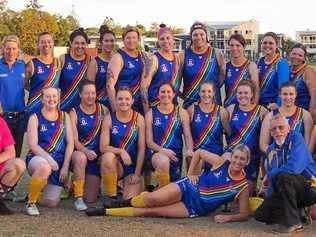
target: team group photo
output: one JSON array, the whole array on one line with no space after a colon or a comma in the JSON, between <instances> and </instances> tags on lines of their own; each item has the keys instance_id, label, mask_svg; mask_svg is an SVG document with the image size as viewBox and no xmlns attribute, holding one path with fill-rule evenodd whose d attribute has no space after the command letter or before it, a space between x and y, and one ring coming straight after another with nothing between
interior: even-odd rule
<instances>
[{"instance_id":1,"label":"team group photo","mask_svg":"<svg viewBox=\"0 0 316 237\"><path fill-rule=\"evenodd\" d=\"M141 23L120 25L108 16L99 27L83 28L73 14L65 18L61 15L52 15L44 10L41 1L26 1L21 12L10 10L10 1L1 1L0 26L1 49L0 68L0 175L0 236L74 236L107 236L154 236L162 234L168 236L211 236L215 235L238 236L287 236L298 232L298 236L313 236L316 231L313 221L316 217L316 69L313 47L305 44L303 40L316 41L316 36L305 36L300 30L302 40L291 40L272 30L254 34L259 25L256 20L212 25L207 21L191 19L188 31L173 26L167 21L155 23L148 31ZM305 35L312 35L309 29Z\"/></svg>"}]
</instances>

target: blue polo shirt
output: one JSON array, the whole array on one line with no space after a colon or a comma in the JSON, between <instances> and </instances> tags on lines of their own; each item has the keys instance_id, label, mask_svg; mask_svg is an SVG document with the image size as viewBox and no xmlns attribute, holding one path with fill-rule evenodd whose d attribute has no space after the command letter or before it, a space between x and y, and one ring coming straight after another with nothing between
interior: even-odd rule
<instances>
[{"instance_id":1,"label":"blue polo shirt","mask_svg":"<svg viewBox=\"0 0 316 237\"><path fill-rule=\"evenodd\" d=\"M20 60L16 60L16 62L12 65L11 70L8 65L2 57L0 60L0 100L2 108L4 112L20 112L25 109L24 92L24 85L26 65L24 61Z\"/></svg>"}]
</instances>

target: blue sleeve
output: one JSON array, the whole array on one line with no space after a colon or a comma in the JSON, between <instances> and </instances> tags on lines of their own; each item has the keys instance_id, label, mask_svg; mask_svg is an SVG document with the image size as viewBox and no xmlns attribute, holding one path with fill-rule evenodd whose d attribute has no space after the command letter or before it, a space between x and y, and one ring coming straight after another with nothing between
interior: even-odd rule
<instances>
[{"instance_id":1,"label":"blue sleeve","mask_svg":"<svg viewBox=\"0 0 316 237\"><path fill-rule=\"evenodd\" d=\"M278 63L277 71L278 79L278 91L279 91L283 83L289 81L290 75L290 68L288 63L285 59L281 59ZM277 100L277 104L280 106L281 104L281 100L279 96L278 96Z\"/></svg>"},{"instance_id":2,"label":"blue sleeve","mask_svg":"<svg viewBox=\"0 0 316 237\"><path fill-rule=\"evenodd\" d=\"M301 174L305 169L309 163L311 158L311 155L306 145L303 137L300 133L294 132L288 135L291 136L292 145L289 152L287 163L278 168L273 168L269 173L268 171L268 176L270 180L274 178L278 174L282 172L292 174Z\"/></svg>"}]
</instances>

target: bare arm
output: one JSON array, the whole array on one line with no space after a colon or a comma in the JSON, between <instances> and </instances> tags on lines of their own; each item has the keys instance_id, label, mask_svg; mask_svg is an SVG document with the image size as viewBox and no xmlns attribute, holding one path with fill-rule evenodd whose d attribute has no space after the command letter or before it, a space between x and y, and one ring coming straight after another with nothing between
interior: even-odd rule
<instances>
[{"instance_id":1,"label":"bare arm","mask_svg":"<svg viewBox=\"0 0 316 237\"><path fill-rule=\"evenodd\" d=\"M90 61L87 71L87 76L88 80L93 81L95 81L95 77L97 72L97 63L95 59L94 58Z\"/></svg>"},{"instance_id":2,"label":"bare arm","mask_svg":"<svg viewBox=\"0 0 316 237\"><path fill-rule=\"evenodd\" d=\"M86 149L85 147L79 140L78 132L77 127L77 115L73 108L69 113L70 118L72 126L73 132L74 141L74 145L75 149L84 153L85 153Z\"/></svg>"},{"instance_id":3,"label":"bare arm","mask_svg":"<svg viewBox=\"0 0 316 237\"><path fill-rule=\"evenodd\" d=\"M220 112L221 114L221 122L223 127L225 131L227 136L229 136L231 132L229 116L229 112L224 108L221 108Z\"/></svg>"},{"instance_id":4,"label":"bare arm","mask_svg":"<svg viewBox=\"0 0 316 237\"><path fill-rule=\"evenodd\" d=\"M144 162L145 156L145 146L146 148L145 139L145 121L142 115L138 115L137 123L139 130L138 138L137 151L137 160L135 172L136 175L141 176L141 173Z\"/></svg>"},{"instance_id":5,"label":"bare arm","mask_svg":"<svg viewBox=\"0 0 316 237\"><path fill-rule=\"evenodd\" d=\"M310 94L311 100L310 99L309 111L311 114L313 119L314 125L316 122L316 73L311 67L307 67L304 74L304 78Z\"/></svg>"},{"instance_id":6,"label":"bare arm","mask_svg":"<svg viewBox=\"0 0 316 237\"><path fill-rule=\"evenodd\" d=\"M192 156L193 154L193 142L190 125L190 120L188 112L184 109L180 108L180 115L183 128L184 138L186 145L187 151L187 155Z\"/></svg>"},{"instance_id":7,"label":"bare arm","mask_svg":"<svg viewBox=\"0 0 316 237\"><path fill-rule=\"evenodd\" d=\"M249 68L250 80L254 83L256 90L256 94L254 96L254 103L257 104L258 104L259 98L259 74L257 66L254 62L251 62L249 66Z\"/></svg>"},{"instance_id":8,"label":"bare arm","mask_svg":"<svg viewBox=\"0 0 316 237\"><path fill-rule=\"evenodd\" d=\"M118 53L116 53L112 58L109 63L107 71L107 78L106 82L107 94L108 94L112 110L114 112L116 111L115 100L115 86L117 82L119 74L123 67L123 60L120 54Z\"/></svg>"},{"instance_id":9,"label":"bare arm","mask_svg":"<svg viewBox=\"0 0 316 237\"><path fill-rule=\"evenodd\" d=\"M226 69L226 64L224 55L222 51L217 49L216 50L216 56L219 67L219 78L220 84L221 86L224 82Z\"/></svg>"},{"instance_id":10,"label":"bare arm","mask_svg":"<svg viewBox=\"0 0 316 237\"><path fill-rule=\"evenodd\" d=\"M158 61L156 56L154 55L149 59L148 66L149 67L146 71L146 72L142 78L141 85L141 97L144 110L145 113L147 113L150 107L148 99L148 89L151 83L153 75L156 73L158 66Z\"/></svg>"},{"instance_id":11,"label":"bare arm","mask_svg":"<svg viewBox=\"0 0 316 237\"><path fill-rule=\"evenodd\" d=\"M312 130L311 135L311 136L309 144L309 151L313 154L315 152L316 140L316 126L315 124Z\"/></svg>"},{"instance_id":12,"label":"bare arm","mask_svg":"<svg viewBox=\"0 0 316 237\"><path fill-rule=\"evenodd\" d=\"M260 143L260 150L265 153L268 147L271 142L270 129L270 123L272 116L272 112L269 112L265 117L263 120L261 127L260 136L259 145Z\"/></svg>"},{"instance_id":13,"label":"bare arm","mask_svg":"<svg viewBox=\"0 0 316 237\"><path fill-rule=\"evenodd\" d=\"M66 131L66 138L67 144L65 153L65 157L63 165L63 169L64 167L67 171L69 168L70 163L71 159L71 156L73 152L74 148L74 140L72 124L70 119L67 113L66 115L66 119L65 123Z\"/></svg>"},{"instance_id":14,"label":"bare arm","mask_svg":"<svg viewBox=\"0 0 316 237\"><path fill-rule=\"evenodd\" d=\"M14 145L10 145L10 146L5 147L1 153L0 154L0 164L8 160L15 158L16 154Z\"/></svg>"},{"instance_id":15,"label":"bare arm","mask_svg":"<svg viewBox=\"0 0 316 237\"><path fill-rule=\"evenodd\" d=\"M304 110L303 112L304 128L304 137L306 144L310 144L309 143L311 137L311 133L313 128L313 120L311 115L308 111Z\"/></svg>"},{"instance_id":16,"label":"bare arm","mask_svg":"<svg viewBox=\"0 0 316 237\"><path fill-rule=\"evenodd\" d=\"M34 65L32 60L30 60L26 65L25 80L25 89L28 90L30 89L30 80L34 73Z\"/></svg>"}]
</instances>

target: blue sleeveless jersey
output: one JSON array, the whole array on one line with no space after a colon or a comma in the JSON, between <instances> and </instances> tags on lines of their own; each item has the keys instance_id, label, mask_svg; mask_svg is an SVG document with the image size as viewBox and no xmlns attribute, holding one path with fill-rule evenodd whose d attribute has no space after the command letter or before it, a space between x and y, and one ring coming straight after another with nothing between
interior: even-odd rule
<instances>
[{"instance_id":1,"label":"blue sleeveless jersey","mask_svg":"<svg viewBox=\"0 0 316 237\"><path fill-rule=\"evenodd\" d=\"M53 159L58 163L59 169L58 171L53 171L49 177L48 182L53 185L64 186L59 180L59 172L63 165L64 159L67 143L66 137L65 116L66 116L65 112L59 112L58 119L54 121L50 121L46 119L40 110L36 114L38 121L38 145L43 149L50 154ZM27 165L35 155L30 151L26 158Z\"/></svg>"},{"instance_id":2,"label":"blue sleeveless jersey","mask_svg":"<svg viewBox=\"0 0 316 237\"><path fill-rule=\"evenodd\" d=\"M32 61L34 67L34 71L32 76L30 79L30 86L28 102L28 114L30 115L37 112L42 108L41 95L42 89L47 86L57 87L59 86L59 82L60 72L58 66L58 62L55 58L51 64L47 64L41 61L37 58L33 58Z\"/></svg>"},{"instance_id":3,"label":"blue sleeveless jersey","mask_svg":"<svg viewBox=\"0 0 316 237\"><path fill-rule=\"evenodd\" d=\"M206 113L202 111L199 105L194 105L194 112L193 117L191 123L191 127L192 135L194 143L194 150L203 149L216 154L222 155L223 151L223 127L221 121L221 115L220 111L221 107L216 105L211 113Z\"/></svg>"},{"instance_id":4,"label":"blue sleeveless jersey","mask_svg":"<svg viewBox=\"0 0 316 237\"><path fill-rule=\"evenodd\" d=\"M259 72L259 81L260 93L259 104L266 106L270 103L278 103L278 94L280 86L285 82L289 80L289 67L287 62L284 58L276 57L272 63L268 64L265 63L265 58L261 57L257 63Z\"/></svg>"},{"instance_id":5,"label":"blue sleeveless jersey","mask_svg":"<svg viewBox=\"0 0 316 237\"><path fill-rule=\"evenodd\" d=\"M247 60L245 64L238 67L232 66L234 65L230 62L229 61L226 65L226 70L224 83L225 85L225 107L227 107L232 104L237 104L236 91L238 84L243 80L250 80L249 65L249 60Z\"/></svg>"},{"instance_id":6,"label":"blue sleeveless jersey","mask_svg":"<svg viewBox=\"0 0 316 237\"><path fill-rule=\"evenodd\" d=\"M126 123L119 121L116 115L116 113L112 113L111 117L112 119L112 127L110 133L110 145L119 148L126 150L126 151L130 156L132 160L132 166L136 167L137 159L137 149L138 145L139 129L137 125L137 120L138 112L133 111L133 113L132 117L130 121Z\"/></svg>"},{"instance_id":7,"label":"blue sleeveless jersey","mask_svg":"<svg viewBox=\"0 0 316 237\"><path fill-rule=\"evenodd\" d=\"M157 106L152 108L153 123L152 127L153 133L153 138L155 143L165 148L173 150L176 154L182 156L183 144L182 136L183 132L182 125L179 113L179 108L175 107L173 111L168 114L164 114L160 112Z\"/></svg>"},{"instance_id":8,"label":"blue sleeveless jersey","mask_svg":"<svg viewBox=\"0 0 316 237\"><path fill-rule=\"evenodd\" d=\"M223 165L212 171L207 171L203 173L200 177L197 185L191 183L187 177L177 182L180 188L182 195L182 201L185 205L189 213L190 217L206 215L220 207L223 204L231 202L238 198L239 194L248 187L247 181L244 177L239 180L233 180L229 173L229 168L230 162L226 160Z\"/></svg>"},{"instance_id":9,"label":"blue sleeveless jersey","mask_svg":"<svg viewBox=\"0 0 316 237\"><path fill-rule=\"evenodd\" d=\"M138 112L142 112L142 104L140 94L140 89L141 77L143 70L144 64L143 66L143 61L140 51L138 56L136 57L132 57L127 54L124 50L119 49L118 52L121 56L123 60L123 67L119 74L117 82L115 87L118 88L125 86L129 87L133 95L134 101L133 108Z\"/></svg>"},{"instance_id":10,"label":"blue sleeveless jersey","mask_svg":"<svg viewBox=\"0 0 316 237\"><path fill-rule=\"evenodd\" d=\"M95 78L96 89L97 97L97 101L102 104L108 107L109 109L109 102L108 97L106 93L106 77L108 65L108 63L110 62L106 61L99 56L95 57L95 58L97 65L97 70Z\"/></svg>"},{"instance_id":11,"label":"blue sleeveless jersey","mask_svg":"<svg viewBox=\"0 0 316 237\"><path fill-rule=\"evenodd\" d=\"M183 69L183 81L184 85L183 89L184 93L184 108L188 107L195 102L199 101L199 88L202 81L214 81L216 88L216 100L217 104L221 104L220 84L219 75L220 69L217 60L215 50L214 48L209 48L204 54L200 55L193 52L191 48L187 48L185 51L185 55Z\"/></svg>"},{"instance_id":12,"label":"blue sleeveless jersey","mask_svg":"<svg viewBox=\"0 0 316 237\"><path fill-rule=\"evenodd\" d=\"M174 87L176 94L178 94L180 85L180 79L179 81L177 77L178 71L177 64L176 60L169 60L165 58L158 52L156 52L155 55L157 57L158 63L157 71L156 72L152 79L151 83L148 89L148 98L149 102L152 107L158 104L159 101L158 96L158 90L159 86L163 83L171 83Z\"/></svg>"},{"instance_id":13,"label":"blue sleeveless jersey","mask_svg":"<svg viewBox=\"0 0 316 237\"><path fill-rule=\"evenodd\" d=\"M64 65L61 71L60 81L59 85L61 90L61 104L60 106L61 110L68 112L72 108L79 105L80 103L79 89L79 85L80 81L87 79L87 75L86 74L90 58L88 55L84 60L76 60L72 58L70 54L65 54L65 60Z\"/></svg>"},{"instance_id":14,"label":"blue sleeveless jersey","mask_svg":"<svg viewBox=\"0 0 316 237\"><path fill-rule=\"evenodd\" d=\"M296 87L297 92L296 103L297 106L304 108L304 109L309 111L310 101L311 99L309 91L304 79L304 73L306 66L302 68L302 69L295 73L291 70L290 79L290 81L294 82Z\"/></svg>"},{"instance_id":15,"label":"blue sleeveless jersey","mask_svg":"<svg viewBox=\"0 0 316 237\"><path fill-rule=\"evenodd\" d=\"M296 108L296 109L292 116L286 116L286 118L290 127L291 130L294 130L302 134L303 138L304 136L304 123L303 108L297 107ZM280 114L281 114L279 110L280 109L275 109L277 110L273 110L273 115Z\"/></svg>"},{"instance_id":16,"label":"blue sleeveless jersey","mask_svg":"<svg viewBox=\"0 0 316 237\"><path fill-rule=\"evenodd\" d=\"M100 138L101 126L104 116L104 109L101 104L96 104L96 109L94 113L90 114L86 114L80 107L80 105L74 108L74 110L77 116L77 129L80 143L82 143L87 149L95 151L98 155L99 151L99 142Z\"/></svg>"},{"instance_id":17,"label":"blue sleeveless jersey","mask_svg":"<svg viewBox=\"0 0 316 237\"><path fill-rule=\"evenodd\" d=\"M262 107L260 105L256 106L253 110L249 111L243 111L237 107L239 106L235 104L235 107L231 117L230 125L231 129L231 133L228 137L228 151L232 151L235 146L239 144L244 144L248 146L251 153L251 157L250 162L246 168L245 167L246 175L248 180L256 180L259 171L260 159L260 155L261 155L259 147L259 142L261 126L260 112Z\"/></svg>"}]
</instances>

